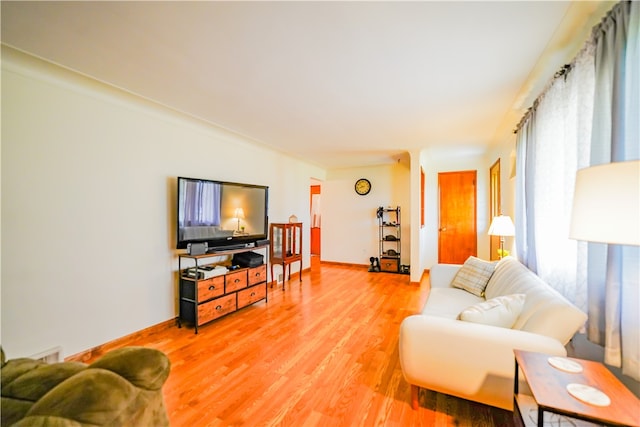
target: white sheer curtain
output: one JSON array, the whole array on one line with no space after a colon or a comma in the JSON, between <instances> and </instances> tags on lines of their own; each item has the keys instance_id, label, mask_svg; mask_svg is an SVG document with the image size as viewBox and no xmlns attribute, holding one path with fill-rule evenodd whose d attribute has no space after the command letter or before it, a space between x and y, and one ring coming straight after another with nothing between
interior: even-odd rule
<instances>
[{"instance_id":1,"label":"white sheer curtain","mask_svg":"<svg viewBox=\"0 0 640 427\"><path fill-rule=\"evenodd\" d=\"M578 242L568 239L568 234L576 172L578 168L588 165L594 88L593 48L589 43L571 64L571 70L553 80L537 103L518 135L517 148L518 171L517 176L517 249L519 259L576 305L586 311L586 284L577 280L578 274Z\"/></svg>"},{"instance_id":2,"label":"white sheer curtain","mask_svg":"<svg viewBox=\"0 0 640 427\"><path fill-rule=\"evenodd\" d=\"M606 363L622 367L624 373L640 381L640 332L639 248L578 242L567 239L576 170L590 165L640 158L640 57L638 44L640 39L640 3L624 1L617 4L594 30L592 38L563 75L554 79L534 105L522 124L517 134L516 219L516 246L519 259L589 315L587 332L589 339L604 346Z\"/></svg>"}]
</instances>

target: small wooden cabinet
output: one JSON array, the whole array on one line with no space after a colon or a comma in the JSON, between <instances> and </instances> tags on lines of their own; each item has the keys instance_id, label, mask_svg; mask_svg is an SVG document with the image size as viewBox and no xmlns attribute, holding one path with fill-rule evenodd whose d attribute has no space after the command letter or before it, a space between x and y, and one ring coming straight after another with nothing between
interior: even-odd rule
<instances>
[{"instance_id":1,"label":"small wooden cabinet","mask_svg":"<svg viewBox=\"0 0 640 427\"><path fill-rule=\"evenodd\" d=\"M241 268L213 277L205 278L201 276L199 268L205 266L206 259L261 249L266 249L267 245L248 248L217 252L208 254L198 255L179 254L179 307L178 326L181 327L183 321L193 324L197 335L198 327L218 318L259 301L263 300L267 301L267 276L266 264L248 268ZM192 260L190 268L183 268L183 260Z\"/></svg>"},{"instance_id":2,"label":"small wooden cabinet","mask_svg":"<svg viewBox=\"0 0 640 427\"><path fill-rule=\"evenodd\" d=\"M300 282L302 279L302 223L296 222L294 223L270 223L270 243L271 277L277 284L273 271L274 264L281 264L283 272L283 289L284 287L284 279L286 275L287 266L289 270L288 279L290 279L291 271L290 263L300 262Z\"/></svg>"}]
</instances>

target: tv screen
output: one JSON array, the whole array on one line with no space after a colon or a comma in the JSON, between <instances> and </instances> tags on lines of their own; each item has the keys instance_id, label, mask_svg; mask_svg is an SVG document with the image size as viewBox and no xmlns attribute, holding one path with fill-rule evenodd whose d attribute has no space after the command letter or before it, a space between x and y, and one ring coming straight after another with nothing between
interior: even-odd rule
<instances>
[{"instance_id":1,"label":"tv screen","mask_svg":"<svg viewBox=\"0 0 640 427\"><path fill-rule=\"evenodd\" d=\"M185 249L189 243L196 243L207 242L209 249L226 248L233 246L242 247L243 245L267 238L268 230L268 186L255 185L191 178L178 177L177 201L177 249Z\"/></svg>"}]
</instances>

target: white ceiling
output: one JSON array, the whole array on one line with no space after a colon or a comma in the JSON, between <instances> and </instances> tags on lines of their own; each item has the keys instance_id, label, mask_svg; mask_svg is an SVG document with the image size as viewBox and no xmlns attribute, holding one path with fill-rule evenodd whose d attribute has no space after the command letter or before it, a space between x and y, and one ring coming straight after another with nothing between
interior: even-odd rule
<instances>
[{"instance_id":1,"label":"white ceiling","mask_svg":"<svg viewBox=\"0 0 640 427\"><path fill-rule=\"evenodd\" d=\"M554 43L563 34L558 28L584 26L584 19L572 12L576 4L562 1L502 2L176 2L2 2L2 39L3 43L220 126L323 167L351 167L393 162L403 152L429 147L483 149L512 129L531 100L531 91L540 88L567 58L561 57L569 42Z\"/></svg>"}]
</instances>

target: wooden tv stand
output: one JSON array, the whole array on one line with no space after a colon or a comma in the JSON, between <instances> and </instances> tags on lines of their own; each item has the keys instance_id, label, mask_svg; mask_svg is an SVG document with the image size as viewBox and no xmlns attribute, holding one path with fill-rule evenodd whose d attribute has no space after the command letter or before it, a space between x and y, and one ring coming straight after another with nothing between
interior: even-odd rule
<instances>
[{"instance_id":1,"label":"wooden tv stand","mask_svg":"<svg viewBox=\"0 0 640 427\"><path fill-rule=\"evenodd\" d=\"M247 252L265 249L265 258L267 252L268 244L238 249L222 250L200 255L179 254L179 314L177 319L178 327L182 326L183 321L193 324L197 335L198 327L223 316L262 300L267 301L267 260L260 266L248 268L240 268L209 278L200 278L197 273L190 277L187 273L190 267L183 268L183 260L191 260L193 269L197 272L199 267L216 264L203 264L204 259L232 255L238 253Z\"/></svg>"}]
</instances>

